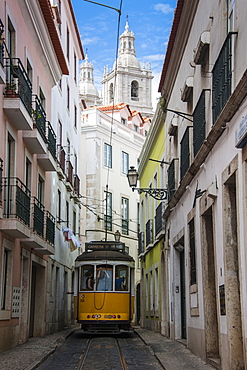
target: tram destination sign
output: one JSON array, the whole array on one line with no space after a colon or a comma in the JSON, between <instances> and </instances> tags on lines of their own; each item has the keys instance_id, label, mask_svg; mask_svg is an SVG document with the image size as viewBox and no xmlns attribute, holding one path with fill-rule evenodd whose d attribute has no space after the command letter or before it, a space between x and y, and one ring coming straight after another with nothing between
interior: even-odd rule
<instances>
[{"instance_id":1,"label":"tram destination sign","mask_svg":"<svg viewBox=\"0 0 247 370\"><path fill-rule=\"evenodd\" d=\"M125 245L124 243L116 242L105 242L101 241L99 242L93 242L85 243L85 247L86 251L90 251L88 250L94 251L105 250L109 250L114 251L112 250L119 251L124 251L125 247Z\"/></svg>"}]
</instances>

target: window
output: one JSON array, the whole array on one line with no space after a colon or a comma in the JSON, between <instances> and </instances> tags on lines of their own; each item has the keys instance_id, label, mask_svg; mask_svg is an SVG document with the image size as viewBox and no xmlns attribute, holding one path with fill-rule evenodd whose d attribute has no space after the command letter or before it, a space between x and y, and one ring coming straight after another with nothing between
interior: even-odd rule
<instances>
[{"instance_id":1,"label":"window","mask_svg":"<svg viewBox=\"0 0 247 370\"><path fill-rule=\"evenodd\" d=\"M68 26L67 29L67 42L66 46L67 50L66 52L68 61L69 61L69 56L70 42L70 36Z\"/></svg>"},{"instance_id":2,"label":"window","mask_svg":"<svg viewBox=\"0 0 247 370\"><path fill-rule=\"evenodd\" d=\"M74 109L74 126L77 130L77 108L75 104Z\"/></svg>"},{"instance_id":3,"label":"window","mask_svg":"<svg viewBox=\"0 0 247 370\"><path fill-rule=\"evenodd\" d=\"M203 143L205 139L206 120L205 111L205 90L203 90L200 97L193 114L193 139L194 157L195 157Z\"/></svg>"},{"instance_id":4,"label":"window","mask_svg":"<svg viewBox=\"0 0 247 370\"><path fill-rule=\"evenodd\" d=\"M31 65L28 59L27 60L27 74L29 78L29 79L32 83L33 74L33 70Z\"/></svg>"},{"instance_id":5,"label":"window","mask_svg":"<svg viewBox=\"0 0 247 370\"><path fill-rule=\"evenodd\" d=\"M94 280L95 276L94 269L94 265L85 265L81 267L80 287L80 291L87 290L94 290L95 288L94 286L95 282Z\"/></svg>"},{"instance_id":6,"label":"window","mask_svg":"<svg viewBox=\"0 0 247 370\"><path fill-rule=\"evenodd\" d=\"M129 199L125 198L122 198L121 204L122 212L122 234L124 235L128 235L129 233Z\"/></svg>"},{"instance_id":7,"label":"window","mask_svg":"<svg viewBox=\"0 0 247 370\"><path fill-rule=\"evenodd\" d=\"M96 270L96 290L99 291L112 291L113 289L113 266L104 264L105 265L97 265Z\"/></svg>"},{"instance_id":8,"label":"window","mask_svg":"<svg viewBox=\"0 0 247 370\"><path fill-rule=\"evenodd\" d=\"M195 236L194 223L194 219L192 219L189 224L189 234L190 252L190 283L191 285L195 284L197 280L196 271L196 263L195 244Z\"/></svg>"},{"instance_id":9,"label":"window","mask_svg":"<svg viewBox=\"0 0 247 370\"><path fill-rule=\"evenodd\" d=\"M123 265L119 265L115 267L115 290L118 291L128 290L128 284L129 286L128 279L128 267Z\"/></svg>"},{"instance_id":10,"label":"window","mask_svg":"<svg viewBox=\"0 0 247 370\"><path fill-rule=\"evenodd\" d=\"M139 89L138 82L136 81L132 81L131 84L131 99L134 100L138 100L138 87Z\"/></svg>"},{"instance_id":11,"label":"window","mask_svg":"<svg viewBox=\"0 0 247 370\"><path fill-rule=\"evenodd\" d=\"M121 117L121 123L125 125L126 125L127 121L125 118Z\"/></svg>"},{"instance_id":12,"label":"window","mask_svg":"<svg viewBox=\"0 0 247 370\"><path fill-rule=\"evenodd\" d=\"M58 188L57 193L57 221L60 222L61 218L61 192Z\"/></svg>"},{"instance_id":13,"label":"window","mask_svg":"<svg viewBox=\"0 0 247 370\"><path fill-rule=\"evenodd\" d=\"M69 111L70 107L70 89L68 85L67 86L67 108Z\"/></svg>"},{"instance_id":14,"label":"window","mask_svg":"<svg viewBox=\"0 0 247 370\"><path fill-rule=\"evenodd\" d=\"M104 166L111 168L112 168L112 146L108 144L104 143Z\"/></svg>"},{"instance_id":15,"label":"window","mask_svg":"<svg viewBox=\"0 0 247 370\"><path fill-rule=\"evenodd\" d=\"M75 84L77 81L77 58L75 52L74 54L74 76Z\"/></svg>"},{"instance_id":16,"label":"window","mask_svg":"<svg viewBox=\"0 0 247 370\"><path fill-rule=\"evenodd\" d=\"M104 226L105 230L107 230L111 231L112 229L112 193L109 192L105 192L106 201L105 204L106 204L105 207L104 222Z\"/></svg>"},{"instance_id":17,"label":"window","mask_svg":"<svg viewBox=\"0 0 247 370\"><path fill-rule=\"evenodd\" d=\"M110 101L112 101L114 96L113 91L113 83L110 84L109 93L109 97Z\"/></svg>"},{"instance_id":18,"label":"window","mask_svg":"<svg viewBox=\"0 0 247 370\"><path fill-rule=\"evenodd\" d=\"M31 178L32 168L32 164L30 160L26 157L25 170L25 184L28 189L31 190Z\"/></svg>"},{"instance_id":19,"label":"window","mask_svg":"<svg viewBox=\"0 0 247 370\"><path fill-rule=\"evenodd\" d=\"M46 103L45 95L44 94L42 89L41 88L40 86L39 91L39 99L43 108L45 109Z\"/></svg>"},{"instance_id":20,"label":"window","mask_svg":"<svg viewBox=\"0 0 247 370\"><path fill-rule=\"evenodd\" d=\"M159 309L158 302L159 301L158 298L159 287L158 272L158 268L155 268L155 277L154 284L155 282L154 293L154 305L156 316L158 315L158 307Z\"/></svg>"},{"instance_id":21,"label":"window","mask_svg":"<svg viewBox=\"0 0 247 370\"><path fill-rule=\"evenodd\" d=\"M9 17L8 18L8 26L7 43L8 52L12 58L13 57L15 56L15 40L16 36L15 34L15 30L11 21Z\"/></svg>"},{"instance_id":22,"label":"window","mask_svg":"<svg viewBox=\"0 0 247 370\"><path fill-rule=\"evenodd\" d=\"M68 228L69 226L69 203L70 202L66 201L66 222Z\"/></svg>"},{"instance_id":23,"label":"window","mask_svg":"<svg viewBox=\"0 0 247 370\"><path fill-rule=\"evenodd\" d=\"M76 211L73 211L73 233L76 234Z\"/></svg>"},{"instance_id":24,"label":"window","mask_svg":"<svg viewBox=\"0 0 247 370\"><path fill-rule=\"evenodd\" d=\"M128 173L129 165L129 154L125 152L122 151L122 172L123 174L127 174Z\"/></svg>"},{"instance_id":25,"label":"window","mask_svg":"<svg viewBox=\"0 0 247 370\"><path fill-rule=\"evenodd\" d=\"M44 195L44 191L45 183L42 177L39 174L38 181L38 200L42 203L43 203Z\"/></svg>"}]
</instances>

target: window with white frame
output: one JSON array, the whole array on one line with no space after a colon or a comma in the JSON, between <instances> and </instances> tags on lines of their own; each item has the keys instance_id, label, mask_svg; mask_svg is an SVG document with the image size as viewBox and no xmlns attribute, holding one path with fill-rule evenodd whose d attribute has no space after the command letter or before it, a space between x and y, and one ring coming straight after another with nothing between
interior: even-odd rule
<instances>
[{"instance_id":1,"label":"window with white frame","mask_svg":"<svg viewBox=\"0 0 247 370\"><path fill-rule=\"evenodd\" d=\"M104 143L104 166L111 168L112 168L112 146L106 143Z\"/></svg>"},{"instance_id":2,"label":"window with white frame","mask_svg":"<svg viewBox=\"0 0 247 370\"><path fill-rule=\"evenodd\" d=\"M124 235L128 235L129 233L129 199L122 197L121 203L122 215L122 234Z\"/></svg>"},{"instance_id":3,"label":"window with white frame","mask_svg":"<svg viewBox=\"0 0 247 370\"><path fill-rule=\"evenodd\" d=\"M129 154L123 151L122 152L122 172L123 174L127 174L128 173L129 163Z\"/></svg>"}]
</instances>

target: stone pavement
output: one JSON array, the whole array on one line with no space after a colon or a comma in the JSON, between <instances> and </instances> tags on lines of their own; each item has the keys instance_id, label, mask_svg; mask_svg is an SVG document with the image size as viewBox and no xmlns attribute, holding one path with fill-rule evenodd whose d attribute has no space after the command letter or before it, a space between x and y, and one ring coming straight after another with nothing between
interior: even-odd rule
<instances>
[{"instance_id":1,"label":"stone pavement","mask_svg":"<svg viewBox=\"0 0 247 370\"><path fill-rule=\"evenodd\" d=\"M54 352L57 347L65 341L68 336L72 333L74 329L71 329L41 337L30 338L29 341L10 350L0 353L0 370L31 370L35 369L44 362L47 357ZM181 343L172 341L157 333L137 327L135 327L135 331L139 336L149 347L164 369L169 370L190 370L194 369L199 370L209 370L214 368L208 365L207 365L190 351Z\"/></svg>"}]
</instances>

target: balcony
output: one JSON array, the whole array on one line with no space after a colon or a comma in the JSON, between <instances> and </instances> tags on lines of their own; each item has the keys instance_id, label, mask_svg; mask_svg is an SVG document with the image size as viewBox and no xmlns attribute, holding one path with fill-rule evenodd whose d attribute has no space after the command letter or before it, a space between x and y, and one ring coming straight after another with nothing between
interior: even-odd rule
<instances>
[{"instance_id":1,"label":"balcony","mask_svg":"<svg viewBox=\"0 0 247 370\"><path fill-rule=\"evenodd\" d=\"M11 236L15 238L30 238L30 216L31 194L29 189L19 179L15 177L7 178L4 177L2 180L3 198L3 218L0 222L0 230Z\"/></svg>"},{"instance_id":2,"label":"balcony","mask_svg":"<svg viewBox=\"0 0 247 370\"><path fill-rule=\"evenodd\" d=\"M11 122L17 130L33 130L32 113L32 85L30 80L19 58L4 58L5 63L6 79L6 85L4 95L3 108L7 116Z\"/></svg>"},{"instance_id":3,"label":"balcony","mask_svg":"<svg viewBox=\"0 0 247 370\"><path fill-rule=\"evenodd\" d=\"M78 175L74 175L74 188L73 195L70 196L71 199L72 197L77 204L79 202L80 194L80 180Z\"/></svg>"},{"instance_id":4,"label":"balcony","mask_svg":"<svg viewBox=\"0 0 247 370\"><path fill-rule=\"evenodd\" d=\"M165 221L163 217L165 206L164 207L164 202L161 202L156 209L155 220L155 237L161 236L164 235L165 231Z\"/></svg>"},{"instance_id":5,"label":"balcony","mask_svg":"<svg viewBox=\"0 0 247 370\"><path fill-rule=\"evenodd\" d=\"M56 136L54 131L49 121L45 121L45 126L44 133L45 131L46 149L46 153L44 154L39 154L37 155L37 159L40 164L44 169L46 171L56 171L57 167L56 160Z\"/></svg>"},{"instance_id":6,"label":"balcony","mask_svg":"<svg viewBox=\"0 0 247 370\"><path fill-rule=\"evenodd\" d=\"M32 197L32 208L31 227L32 231L30 237L22 240L22 243L43 255L50 255L55 253L54 249L55 231L55 220L53 216L47 211L45 209L41 202L35 197Z\"/></svg>"}]
</instances>

